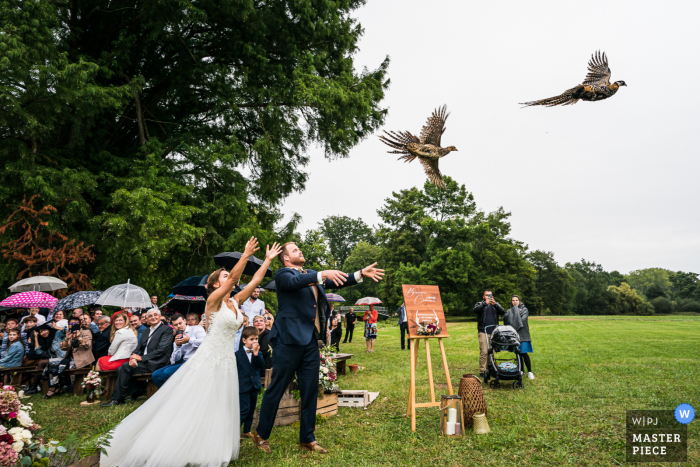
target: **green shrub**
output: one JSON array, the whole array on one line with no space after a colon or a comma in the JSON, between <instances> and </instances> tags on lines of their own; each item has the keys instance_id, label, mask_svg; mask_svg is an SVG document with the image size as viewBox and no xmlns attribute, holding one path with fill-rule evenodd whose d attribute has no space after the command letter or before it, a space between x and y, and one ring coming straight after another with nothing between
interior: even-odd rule
<instances>
[{"instance_id":1,"label":"green shrub","mask_svg":"<svg viewBox=\"0 0 700 467\"><path fill-rule=\"evenodd\" d=\"M660 296L650 301L651 305L653 306L656 313L661 314L669 314L673 312L673 302L665 297Z\"/></svg>"}]
</instances>

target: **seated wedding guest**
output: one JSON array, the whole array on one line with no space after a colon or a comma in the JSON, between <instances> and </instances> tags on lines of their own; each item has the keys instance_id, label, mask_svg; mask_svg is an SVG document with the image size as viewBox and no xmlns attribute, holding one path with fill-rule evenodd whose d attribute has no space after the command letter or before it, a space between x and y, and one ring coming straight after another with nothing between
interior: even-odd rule
<instances>
[{"instance_id":1,"label":"seated wedding guest","mask_svg":"<svg viewBox=\"0 0 700 467\"><path fill-rule=\"evenodd\" d=\"M68 320L64 316L64 311L60 310L54 313L52 318L49 322L55 330L59 330L64 329L68 326Z\"/></svg>"},{"instance_id":2,"label":"seated wedding guest","mask_svg":"<svg viewBox=\"0 0 700 467\"><path fill-rule=\"evenodd\" d=\"M22 331L26 331L24 327L25 321L30 317L34 317L37 321L37 325L40 325L47 321L43 315L39 314L39 308L28 308L29 314L21 319L19 323Z\"/></svg>"},{"instance_id":3,"label":"seated wedding guest","mask_svg":"<svg viewBox=\"0 0 700 467\"><path fill-rule=\"evenodd\" d=\"M253 325L258 331L258 341L263 359L265 363L265 369L272 368L272 351L271 351L269 335L270 331L265 327L266 321L263 316L256 316L254 319Z\"/></svg>"},{"instance_id":4,"label":"seated wedding guest","mask_svg":"<svg viewBox=\"0 0 700 467\"><path fill-rule=\"evenodd\" d=\"M187 316L187 325L190 326L195 326L199 325L200 321L200 318L198 314L193 312L190 312Z\"/></svg>"},{"instance_id":5,"label":"seated wedding guest","mask_svg":"<svg viewBox=\"0 0 700 467\"><path fill-rule=\"evenodd\" d=\"M332 319L331 327L330 340L330 345L335 347L337 352L339 352L339 344L342 337L342 328L340 324L340 319L339 315L335 315Z\"/></svg>"},{"instance_id":6,"label":"seated wedding guest","mask_svg":"<svg viewBox=\"0 0 700 467\"><path fill-rule=\"evenodd\" d=\"M258 342L258 330L254 327L247 327L243 329L241 340L242 346L235 352L237 365L239 389L240 417L240 424L244 426L241 432L241 437L253 438L251 430L255 408L257 404L257 398L261 388L261 376L264 375L264 360L261 354Z\"/></svg>"},{"instance_id":7,"label":"seated wedding guest","mask_svg":"<svg viewBox=\"0 0 700 467\"><path fill-rule=\"evenodd\" d=\"M32 329L32 335L31 340L28 336L28 341L34 342L30 347L30 351L26 354L25 358L36 362L36 370L43 370L48 364L51 357L51 346L53 339L53 334L56 332L49 324L45 323ZM40 390L39 384L42 375L38 373L34 378L25 394L30 395L38 393Z\"/></svg>"},{"instance_id":8,"label":"seated wedding guest","mask_svg":"<svg viewBox=\"0 0 700 467\"><path fill-rule=\"evenodd\" d=\"M87 314L86 314L82 308L78 308L73 310L71 318L77 318L79 321L83 315L88 315L86 316L90 317L90 323L89 327L92 333L96 333L100 331L98 331L98 327L93 321L92 323L92 318Z\"/></svg>"},{"instance_id":9,"label":"seated wedding guest","mask_svg":"<svg viewBox=\"0 0 700 467\"><path fill-rule=\"evenodd\" d=\"M148 329L148 327L142 324L141 325L141 320L139 316L138 315L134 313L129 318L129 320L131 327L137 331L137 341L140 341L141 336L143 332L143 331Z\"/></svg>"},{"instance_id":10,"label":"seated wedding guest","mask_svg":"<svg viewBox=\"0 0 700 467\"><path fill-rule=\"evenodd\" d=\"M111 327L107 321L108 327L103 332L109 331L109 339L110 345L107 351L107 355L99 357L96 369L99 371L109 371L116 370L122 365L127 362L138 344L137 335L137 331L132 328L127 316L123 312L112 317ZM99 321L98 326L102 327L103 321ZM110 317L101 317L104 319L110 320ZM95 351L95 344L93 344L93 354Z\"/></svg>"},{"instance_id":11,"label":"seated wedding guest","mask_svg":"<svg viewBox=\"0 0 700 467\"><path fill-rule=\"evenodd\" d=\"M129 362L124 364L118 369L118 373L110 401L102 404L103 407L110 407L124 403L127 396L131 396L133 401L145 393L144 389L140 387L132 380L132 376L147 373L151 373L167 365L173 350L173 331L167 326L162 324L160 320L160 311L153 308L147 311L146 317L150 324L150 330L144 331L135 352L131 355Z\"/></svg>"},{"instance_id":12,"label":"seated wedding guest","mask_svg":"<svg viewBox=\"0 0 700 467\"><path fill-rule=\"evenodd\" d=\"M69 376L65 374L65 371L72 368L83 368L88 367L95 361L92 351L92 333L90 330L91 319L89 315L83 314L80 319L80 325L70 324L66 332L66 338L61 344L61 348L65 353L64 357L59 360L49 361L43 372L42 378L49 383L49 389L44 398L48 399L63 393L63 387L71 385ZM71 318L71 322L75 321Z\"/></svg>"},{"instance_id":13,"label":"seated wedding guest","mask_svg":"<svg viewBox=\"0 0 700 467\"><path fill-rule=\"evenodd\" d=\"M27 348L25 353L25 357L23 362L23 366L33 365L37 362L28 357L35 345L36 338L36 334L34 331L38 320L33 316L27 316L24 322L24 333L26 337L27 343Z\"/></svg>"},{"instance_id":14,"label":"seated wedding guest","mask_svg":"<svg viewBox=\"0 0 700 467\"><path fill-rule=\"evenodd\" d=\"M234 337L234 352L238 350L239 350L241 337L243 329L245 329L245 327L249 326L248 318L244 313L243 317L243 321L241 326L236 333Z\"/></svg>"},{"instance_id":15,"label":"seated wedding guest","mask_svg":"<svg viewBox=\"0 0 700 467\"><path fill-rule=\"evenodd\" d=\"M101 308L97 308L92 311L91 315L94 323L97 324L98 319L104 315L104 313L102 309Z\"/></svg>"},{"instance_id":16,"label":"seated wedding guest","mask_svg":"<svg viewBox=\"0 0 700 467\"><path fill-rule=\"evenodd\" d=\"M111 345L113 333L111 323L113 319L108 316L103 316L98 319L97 325L98 329L97 332L93 332L93 336L92 351L96 361L110 354L108 352ZM120 314L115 314L115 316L124 316ZM92 331L92 325L91 327L91 333Z\"/></svg>"},{"instance_id":17,"label":"seated wedding guest","mask_svg":"<svg viewBox=\"0 0 700 467\"><path fill-rule=\"evenodd\" d=\"M187 324L184 317L181 314L177 313L172 316L171 320L175 328L173 350L170 360L171 364L153 372L152 377L153 383L159 388L192 356L201 344L206 336L206 332L203 327L197 325L191 326Z\"/></svg>"},{"instance_id":18,"label":"seated wedding guest","mask_svg":"<svg viewBox=\"0 0 700 467\"><path fill-rule=\"evenodd\" d=\"M264 316L266 320L266 329L271 330L274 323L274 317L269 310L266 310L266 312Z\"/></svg>"},{"instance_id":19,"label":"seated wedding guest","mask_svg":"<svg viewBox=\"0 0 700 467\"><path fill-rule=\"evenodd\" d=\"M6 334L5 333L5 327L6 327L5 323L0 323L0 339L4 338Z\"/></svg>"},{"instance_id":20,"label":"seated wedding guest","mask_svg":"<svg viewBox=\"0 0 700 467\"><path fill-rule=\"evenodd\" d=\"M0 360L0 369L7 369L21 367L25 352L24 346L21 341L20 332L18 329L13 329L7 332L8 345L9 344L6 352ZM5 384L9 384L12 375L7 374L4 379Z\"/></svg>"},{"instance_id":21,"label":"seated wedding guest","mask_svg":"<svg viewBox=\"0 0 700 467\"><path fill-rule=\"evenodd\" d=\"M7 334L12 330L17 330L20 336L20 340L25 348L25 353L29 350L28 343L27 344L26 334L20 331L18 325L19 321L17 318L11 317L6 320L6 327L5 331L6 335L3 339L0 348L0 357L4 357L6 353L8 344L9 337Z\"/></svg>"}]
</instances>

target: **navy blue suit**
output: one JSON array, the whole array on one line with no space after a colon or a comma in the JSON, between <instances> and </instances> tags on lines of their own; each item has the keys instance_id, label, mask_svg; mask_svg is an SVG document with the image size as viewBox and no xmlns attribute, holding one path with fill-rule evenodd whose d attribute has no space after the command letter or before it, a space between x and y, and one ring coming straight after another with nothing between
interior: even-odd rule
<instances>
[{"instance_id":1,"label":"navy blue suit","mask_svg":"<svg viewBox=\"0 0 700 467\"><path fill-rule=\"evenodd\" d=\"M304 274L292 268L281 268L275 275L278 304L278 311L270 335L270 342L273 349L273 370L270 384L264 393L257 432L262 439L269 439L281 398L296 374L298 382L301 402L300 443L310 443L316 440L314 435L319 378L320 355L317 339L325 340L326 322L326 311L329 307L325 295L325 288L340 288L356 284L354 273L348 276L345 283L338 287L328 279L321 284L317 283L317 272L310 270ZM315 320L318 309L321 336L315 331ZM312 291L311 285L318 285L318 304Z\"/></svg>"},{"instance_id":2,"label":"navy blue suit","mask_svg":"<svg viewBox=\"0 0 700 467\"><path fill-rule=\"evenodd\" d=\"M235 353L237 362L237 366L239 385L240 422L243 426L243 433L249 433L251 428L258 395L261 387L261 376L264 375L265 367L264 359L260 350L257 356L253 355L249 363L245 347L241 346Z\"/></svg>"}]
</instances>

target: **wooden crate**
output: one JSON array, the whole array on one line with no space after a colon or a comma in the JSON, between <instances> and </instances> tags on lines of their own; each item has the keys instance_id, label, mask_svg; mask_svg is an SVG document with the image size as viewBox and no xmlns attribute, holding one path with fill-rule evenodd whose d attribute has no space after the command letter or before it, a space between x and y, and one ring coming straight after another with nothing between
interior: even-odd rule
<instances>
[{"instance_id":1,"label":"wooden crate","mask_svg":"<svg viewBox=\"0 0 700 467\"><path fill-rule=\"evenodd\" d=\"M370 403L370 398L369 391L365 390L343 390L338 398L338 407L352 407L363 408L367 407Z\"/></svg>"},{"instance_id":2,"label":"wooden crate","mask_svg":"<svg viewBox=\"0 0 700 467\"><path fill-rule=\"evenodd\" d=\"M339 399L337 394L333 393L334 394L324 394L323 397L317 400L317 407L316 414L325 417L329 417L337 414L338 410L338 403Z\"/></svg>"}]
</instances>

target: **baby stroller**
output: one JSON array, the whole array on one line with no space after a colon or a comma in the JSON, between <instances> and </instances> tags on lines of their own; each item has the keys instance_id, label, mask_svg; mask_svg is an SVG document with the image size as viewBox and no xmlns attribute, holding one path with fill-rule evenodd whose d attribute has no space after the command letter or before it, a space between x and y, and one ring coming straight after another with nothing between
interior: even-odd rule
<instances>
[{"instance_id":1,"label":"baby stroller","mask_svg":"<svg viewBox=\"0 0 700 467\"><path fill-rule=\"evenodd\" d=\"M520 352L520 340L517 332L512 326L486 326L495 328L491 334L491 338L487 339L488 345L487 369L484 374L484 381L489 383L489 379L493 378L489 384L491 388L496 388L500 387L500 380L514 380L513 385L514 389L523 389L522 378L522 370L519 356ZM495 359L495 352L512 352L515 358L509 359Z\"/></svg>"}]
</instances>

